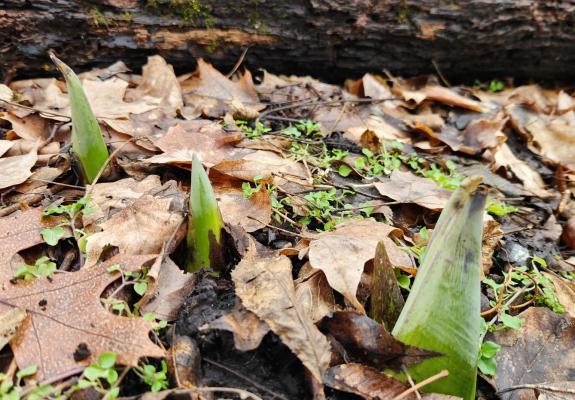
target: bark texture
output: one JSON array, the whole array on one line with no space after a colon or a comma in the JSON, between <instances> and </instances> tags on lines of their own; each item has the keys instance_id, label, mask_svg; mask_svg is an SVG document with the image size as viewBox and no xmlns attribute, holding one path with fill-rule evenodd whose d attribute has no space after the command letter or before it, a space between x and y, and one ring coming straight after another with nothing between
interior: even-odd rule
<instances>
[{"instance_id":1,"label":"bark texture","mask_svg":"<svg viewBox=\"0 0 575 400\"><path fill-rule=\"evenodd\" d=\"M82 1L62 0L0 0L0 64L3 74L33 75L45 69L48 63L47 50L52 49L68 63L78 69L106 65L120 59L135 68L144 63L147 55L160 53L180 71L190 71L195 66L195 58L202 57L222 68L233 66L245 47L251 47L244 62L249 67L262 67L274 72L309 74L332 81L370 71L380 71L384 68L403 76L435 72L434 62L448 78L456 79L495 76L507 76L552 79L572 79L575 74L575 2L568 0L228 0L103 0Z\"/></svg>"}]
</instances>

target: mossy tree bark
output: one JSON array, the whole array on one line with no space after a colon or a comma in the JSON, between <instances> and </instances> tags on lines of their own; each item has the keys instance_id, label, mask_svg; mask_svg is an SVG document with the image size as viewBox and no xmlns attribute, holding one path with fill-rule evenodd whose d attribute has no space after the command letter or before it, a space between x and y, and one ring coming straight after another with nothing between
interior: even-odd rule
<instances>
[{"instance_id":1,"label":"mossy tree bark","mask_svg":"<svg viewBox=\"0 0 575 400\"><path fill-rule=\"evenodd\" d=\"M62 0L0 0L0 35L1 67L4 77L15 73L30 76L44 70L48 61L47 50L51 49L77 69L105 65L122 58L131 68L140 66L149 54L160 53L180 71L193 70L195 57L202 57L222 68L233 66L245 47L251 47L245 61L248 67L263 67L275 72L309 74L330 80L337 80L367 71L380 71L385 68L396 74L409 75L434 72L434 64L450 79L498 76L561 79L571 79L575 74L575 4L567 0L468 0L454 1L432 0L248 0L101 0L82 1Z\"/></svg>"}]
</instances>

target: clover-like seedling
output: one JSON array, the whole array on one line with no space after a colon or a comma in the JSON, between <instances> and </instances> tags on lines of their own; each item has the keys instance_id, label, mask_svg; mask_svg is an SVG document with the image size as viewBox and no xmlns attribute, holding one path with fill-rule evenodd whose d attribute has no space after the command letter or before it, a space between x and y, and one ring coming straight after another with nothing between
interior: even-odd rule
<instances>
[{"instance_id":1,"label":"clover-like seedling","mask_svg":"<svg viewBox=\"0 0 575 400\"><path fill-rule=\"evenodd\" d=\"M78 77L70 67L56 57L54 54L50 53L50 57L65 78L70 104L72 123L72 148L74 153L80 162L85 178L88 183L92 183L105 164L109 156L108 150L100 130L98 122L92 110Z\"/></svg>"},{"instance_id":2,"label":"clover-like seedling","mask_svg":"<svg viewBox=\"0 0 575 400\"><path fill-rule=\"evenodd\" d=\"M189 202L189 213L187 237L187 247L188 251L186 265L186 270L191 273L204 269L210 269L218 273L223 268L224 262L221 232L224 224L211 183L198 157L194 154L192 163L191 184L191 190Z\"/></svg>"}]
</instances>

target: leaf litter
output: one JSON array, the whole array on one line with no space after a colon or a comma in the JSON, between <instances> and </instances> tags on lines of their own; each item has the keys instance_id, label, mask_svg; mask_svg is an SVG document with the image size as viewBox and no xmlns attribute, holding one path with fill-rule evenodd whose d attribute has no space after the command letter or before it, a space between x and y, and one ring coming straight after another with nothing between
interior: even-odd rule
<instances>
[{"instance_id":1,"label":"leaf litter","mask_svg":"<svg viewBox=\"0 0 575 400\"><path fill-rule=\"evenodd\" d=\"M367 398L417 397L410 381L400 381L387 370L405 367L437 354L404 345L389 334L396 316L385 322L388 329L368 316L383 282L373 283L376 248L387 253L385 282L395 275L394 298L407 295L440 212L464 176L483 175L489 194L482 249L482 309L488 338L503 347L492 359L497 368L489 374L481 370L477 397L526 398L571 398L574 378L567 372L574 352L567 344L575 305L572 219L575 215L573 143L574 101L569 88L477 84L473 86L446 87L433 76L406 79L368 74L341 87L306 77L280 76L264 71L255 77L247 70L228 77L201 59L195 72L179 76L161 56L151 56L141 75L130 73L123 63L79 75L108 146L114 150L109 175L88 188L81 187L77 167L70 164L70 105L64 82L51 78L31 79L0 85L0 257L3 354L12 357L20 370L35 365L35 381L62 383L96 361L101 352L114 352L125 377L122 393L136 395L146 391L133 383L142 364L157 366L173 345L168 371L187 371L171 383L170 389L219 387L268 398L311 398L310 385L330 399L348 392ZM194 153L207 168L226 226L226 268L220 276L182 272L189 171ZM64 231L48 246L42 233L52 228ZM35 280L15 279L15 272L25 267ZM70 205L66 212L47 217L43 211ZM165 325L168 320L180 339L156 327ZM57 272L45 272L51 262Z\"/></svg>"}]
</instances>

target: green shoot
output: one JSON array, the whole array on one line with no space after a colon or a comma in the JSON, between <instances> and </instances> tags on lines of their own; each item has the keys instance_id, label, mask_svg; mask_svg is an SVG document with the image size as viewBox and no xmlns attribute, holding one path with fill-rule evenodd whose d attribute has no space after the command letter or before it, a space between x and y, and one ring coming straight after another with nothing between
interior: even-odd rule
<instances>
[{"instance_id":1,"label":"green shoot","mask_svg":"<svg viewBox=\"0 0 575 400\"><path fill-rule=\"evenodd\" d=\"M117 355L112 352L105 352L100 354L97 361L84 369L83 373L78 382L71 390L74 391L81 389L92 388L104 395L106 399L113 400L118 397L120 389L117 385L118 377L118 373L115 368L115 366Z\"/></svg>"},{"instance_id":2,"label":"green shoot","mask_svg":"<svg viewBox=\"0 0 575 400\"><path fill-rule=\"evenodd\" d=\"M497 354L500 350L501 346L495 343L490 341L486 341L481 345L480 350L478 362L478 368L484 375L493 376L495 375L497 370L497 366L495 358Z\"/></svg>"},{"instance_id":3,"label":"green shoot","mask_svg":"<svg viewBox=\"0 0 575 400\"><path fill-rule=\"evenodd\" d=\"M105 164L109 156L108 151L100 130L98 122L91 108L87 98L83 90L81 82L73 70L51 53L50 57L65 78L70 102L72 121L72 147L75 154L78 158L82 167L86 181L91 184Z\"/></svg>"},{"instance_id":4,"label":"green shoot","mask_svg":"<svg viewBox=\"0 0 575 400\"><path fill-rule=\"evenodd\" d=\"M188 253L186 268L188 272L193 272L205 269L211 269L217 272L223 268L223 253L221 243L221 231L224 225L219 209L215 195L207 174L204 169L199 159L194 155L192 164L191 185L187 239Z\"/></svg>"},{"instance_id":5,"label":"green shoot","mask_svg":"<svg viewBox=\"0 0 575 400\"><path fill-rule=\"evenodd\" d=\"M482 224L485 201L485 193L475 191L482 178L467 178L454 193L439 218L423 258L423 262L416 277L410 294L393 331L393 335L404 343L444 354L442 356L427 360L410 368L409 373L417 381L421 381L445 369L449 370L449 376L425 387L424 390L458 396L468 400L475 399L475 387L481 329L480 320L480 277Z\"/></svg>"}]
</instances>

